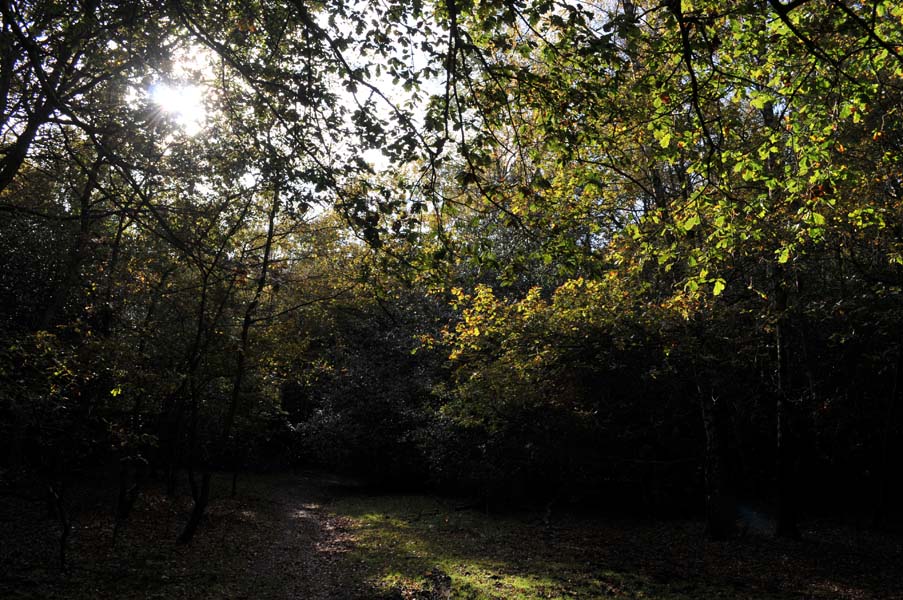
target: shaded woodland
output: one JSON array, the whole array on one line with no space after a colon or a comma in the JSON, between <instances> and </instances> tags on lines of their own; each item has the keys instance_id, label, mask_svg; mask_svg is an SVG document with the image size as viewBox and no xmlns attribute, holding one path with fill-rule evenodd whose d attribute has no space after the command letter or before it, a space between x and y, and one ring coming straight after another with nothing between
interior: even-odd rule
<instances>
[{"instance_id":1,"label":"shaded woodland","mask_svg":"<svg viewBox=\"0 0 903 600\"><path fill-rule=\"evenodd\" d=\"M773 536L797 540L808 524L826 519L899 534L903 524L903 94L903 6L888 0L575 1L529 0L360 1L23 0L0 5L0 492L6 512L53 523L55 560L66 569L68 542L86 482L108 499L111 543L127 532L133 507L163 494L184 499L172 540L185 544L202 535L211 505L241 493L245 474L311 468L354 476L375 490L438 493L489 513L533 509L548 523L571 509L644 518L703 519L709 540Z\"/></svg>"}]
</instances>

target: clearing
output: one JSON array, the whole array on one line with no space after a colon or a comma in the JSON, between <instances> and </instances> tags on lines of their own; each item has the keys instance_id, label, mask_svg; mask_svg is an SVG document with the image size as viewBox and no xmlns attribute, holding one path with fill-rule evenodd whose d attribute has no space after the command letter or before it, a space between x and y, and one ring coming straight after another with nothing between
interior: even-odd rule
<instances>
[{"instance_id":1,"label":"clearing","mask_svg":"<svg viewBox=\"0 0 903 600\"><path fill-rule=\"evenodd\" d=\"M236 498L228 498L229 480L225 475L214 479L213 500L206 520L192 545L178 546L173 542L189 511L187 498L170 499L154 486L144 492L114 547L112 540L113 494L90 484L74 496L68 572L60 573L56 563L56 526L35 503L5 496L0 501L0 598L218 598L279 599L460 598L464 599L631 598L670 600L697 598L903 600L903 538L821 522L808 523L803 541L786 541L756 536L729 542L706 542L701 522L682 520L661 521L569 514L554 515L547 524L538 513L521 513L501 516L460 508L461 502L428 496L375 494L336 477L307 473L242 476Z\"/></svg>"}]
</instances>

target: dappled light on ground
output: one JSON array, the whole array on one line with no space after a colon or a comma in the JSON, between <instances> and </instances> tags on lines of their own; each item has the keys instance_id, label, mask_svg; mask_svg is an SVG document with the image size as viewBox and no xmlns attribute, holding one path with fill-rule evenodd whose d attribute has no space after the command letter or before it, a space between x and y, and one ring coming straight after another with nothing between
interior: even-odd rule
<instances>
[{"instance_id":1,"label":"dappled light on ground","mask_svg":"<svg viewBox=\"0 0 903 600\"><path fill-rule=\"evenodd\" d=\"M643 598L649 600L739 599L772 600L808 599L881 600L901 599L903 539L830 523L813 522L798 543L752 535L729 542L705 542L702 523L684 520L645 521L595 513L553 513L549 522L536 513L494 514L460 508L460 502L427 496L375 495L363 488L311 474L242 475L236 497L230 497L230 477L213 478L213 499L203 528L191 544L179 546L174 543L191 502L184 488L171 499L155 484L144 492L113 546L110 500L105 488L87 484L74 495L69 572L61 573L54 562L55 527L35 506L7 499L0 505L1 562L0 593L1 598L202 599L226 598L269 599L512 599Z\"/></svg>"},{"instance_id":2,"label":"dappled light on ground","mask_svg":"<svg viewBox=\"0 0 903 600\"><path fill-rule=\"evenodd\" d=\"M757 535L730 542L705 542L702 523L682 521L644 522L614 517L560 516L547 525L535 515L501 516L457 509L452 502L417 496L347 496L327 507L336 515L350 519L355 542L350 558L365 568L372 583L387 594L402 597L503 598L529 599L622 597L670 600L698 598L844 598L848 599L895 598L893 589L899 574L892 566L903 554L898 540L869 536L875 546L833 545L829 538L841 535L836 528L818 528L807 531L808 542L782 542Z\"/></svg>"}]
</instances>

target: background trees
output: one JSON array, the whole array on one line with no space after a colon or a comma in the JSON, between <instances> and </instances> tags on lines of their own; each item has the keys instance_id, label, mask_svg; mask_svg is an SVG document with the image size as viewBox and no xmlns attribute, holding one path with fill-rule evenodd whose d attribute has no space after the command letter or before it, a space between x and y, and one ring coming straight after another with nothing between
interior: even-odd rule
<instances>
[{"instance_id":1,"label":"background trees","mask_svg":"<svg viewBox=\"0 0 903 600\"><path fill-rule=\"evenodd\" d=\"M196 507L185 540L204 514L211 470L309 462L368 473L383 483L435 484L490 500L587 500L670 510L707 504L712 535L731 535L741 503L760 503L775 519L777 532L793 536L802 505L868 508L887 525L900 492L891 475L899 462L900 191L900 9L886 1L863 6L811 0L802 2L470 3L351 5L344 3L141 3L9 3L3 7L1 208L2 296L4 478L49 486L57 500L75 468L112 461L165 474L173 493L184 469L189 474ZM160 101L152 89L193 84L204 98L191 118ZM836 493L856 486L872 490L866 499Z\"/></svg>"},{"instance_id":2,"label":"background trees","mask_svg":"<svg viewBox=\"0 0 903 600\"><path fill-rule=\"evenodd\" d=\"M638 301L646 310L619 315L662 342L670 381L680 395L697 394L706 431L709 515L737 516L719 509L724 495L730 504L753 472L732 482L722 481L739 451L764 442L769 421L778 429L772 449L776 474L755 473L759 490L771 480L777 488L777 532L795 536L800 481L813 471L822 431L819 426L832 385L817 375L848 342L839 311L854 286L868 305L876 300L846 263L856 244L847 236L871 238L885 226L859 216L881 213L896 203L895 176L881 177L897 159L874 154L867 167L849 154L848 141L858 138L867 145L886 135L865 123L887 112L880 99L898 93L900 64L885 35L899 27L899 11L882 4L867 10L838 3L681 3L661 5L630 3L604 8L580 4L486 5L458 20L451 31L463 41L454 50L461 63L454 82L471 104L457 105L462 134L464 200L479 211L483 205L507 211L512 231L528 228L565 275L573 270L606 284L605 272L631 284L619 309ZM482 381L489 397L498 397L496 361L484 381L469 373L461 393ZM462 344L491 336L478 321L457 332ZM506 346L482 346L496 360L505 361ZM899 270L892 251L879 260L892 271ZM879 185L862 195L850 191L868 180ZM728 525L712 519L709 526L717 536ZM487 291L472 297L478 315ZM750 433L725 433L745 421ZM508 329L501 339L517 339ZM643 365L655 373L654 360Z\"/></svg>"}]
</instances>

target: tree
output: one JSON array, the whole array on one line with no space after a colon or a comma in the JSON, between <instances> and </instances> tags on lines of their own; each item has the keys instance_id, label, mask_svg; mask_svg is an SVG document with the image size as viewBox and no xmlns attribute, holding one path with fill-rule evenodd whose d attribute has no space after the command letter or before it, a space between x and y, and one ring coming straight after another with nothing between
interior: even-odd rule
<instances>
[{"instance_id":1,"label":"tree","mask_svg":"<svg viewBox=\"0 0 903 600\"><path fill-rule=\"evenodd\" d=\"M433 122L455 124L465 165L461 179L479 202L489 202L519 217L519 224L545 225L571 219L592 236L584 248L599 244L598 260L605 269L617 265L620 276L641 282L633 292L670 308L676 317L704 323L740 302L760 317L761 344L774 358L764 381L775 399L778 518L778 534L796 535L796 493L805 405L812 401L811 364L800 358L812 344L804 318L813 297L799 293L826 263L839 267L850 243L849 234L870 236L888 225L870 219L896 203L897 174L880 178L867 194L853 193L877 173L895 173L897 159L881 151L850 156L851 143L871 148L887 135L887 98L899 94L899 54L887 41L899 36L899 10L882 3L867 9L838 2L626 4L606 10L583 5L539 2L522 5L483 4L471 14L464 3L449 4L451 80L443 102L437 102ZM711 415L715 381L700 381L703 415ZM879 259L896 272L894 249ZM711 455L717 454L717 435L709 435ZM553 260L567 261L560 250L552 252ZM711 370L697 369L697 379Z\"/></svg>"}]
</instances>

